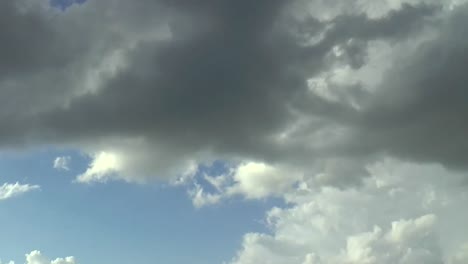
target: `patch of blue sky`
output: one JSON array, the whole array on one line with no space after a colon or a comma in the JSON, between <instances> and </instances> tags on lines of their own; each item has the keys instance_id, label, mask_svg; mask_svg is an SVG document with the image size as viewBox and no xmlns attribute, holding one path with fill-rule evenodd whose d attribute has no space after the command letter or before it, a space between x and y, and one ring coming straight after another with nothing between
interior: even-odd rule
<instances>
[{"instance_id":1,"label":"patch of blue sky","mask_svg":"<svg viewBox=\"0 0 468 264\"><path fill-rule=\"evenodd\" d=\"M215 193L217 192L216 188L205 179L204 176L219 177L228 174L231 169L235 167L236 164L234 164L221 160L217 160L210 164L203 164L199 166L195 178L198 184L200 184L206 192L211 193Z\"/></svg>"},{"instance_id":2,"label":"patch of blue sky","mask_svg":"<svg viewBox=\"0 0 468 264\"><path fill-rule=\"evenodd\" d=\"M49 2L51 6L59 9L63 11L75 4L82 4L88 0L48 0L51 2Z\"/></svg>"},{"instance_id":3,"label":"patch of blue sky","mask_svg":"<svg viewBox=\"0 0 468 264\"><path fill-rule=\"evenodd\" d=\"M58 150L53 150L40 150L12 155L0 154L0 176L3 182L18 182L41 185L41 190L0 202L0 214L2 218L0 248L0 256L5 260L14 260L18 263L22 263L25 253L38 249L51 256L61 256L74 255L82 263L119 264L156 262L171 264L185 263L204 264L218 264L231 258L239 247L244 233L249 232L266 232L262 221L266 212L276 201L245 201L240 198L232 199L219 205L195 209L187 195L187 189L158 184L138 185L121 182L110 182L106 184L80 184L72 182L75 176L86 170L90 159L79 152ZM53 169L53 160L58 156L71 156L70 171ZM201 170L214 174L221 174L229 166L219 161Z\"/></svg>"}]
</instances>

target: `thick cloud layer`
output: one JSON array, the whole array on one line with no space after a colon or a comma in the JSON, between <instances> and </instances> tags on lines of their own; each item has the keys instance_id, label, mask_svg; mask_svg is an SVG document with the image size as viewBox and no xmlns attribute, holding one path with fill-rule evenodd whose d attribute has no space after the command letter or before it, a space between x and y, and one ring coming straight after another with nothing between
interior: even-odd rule
<instances>
[{"instance_id":1,"label":"thick cloud layer","mask_svg":"<svg viewBox=\"0 0 468 264\"><path fill-rule=\"evenodd\" d=\"M386 152L412 159L440 162L448 166L460 165L463 148L452 149L448 146L460 144L441 142L437 148L426 151L429 142L434 142L434 137L458 140L464 131L454 116L463 116L463 98L456 90L463 77L454 70L464 59L456 54L463 45L462 30L464 7L450 4L419 1L372 4L363 0L347 11L344 1L326 5L320 1L210 1L196 4L179 1L142 1L135 5L120 0L92 1L73 6L63 13L33 1L4 1L3 31L7 41L2 44L1 98L6 101L2 106L0 143L4 146L40 144L78 147L90 153L111 152L122 157L121 178L141 180L154 176L180 175L191 162L207 162L213 159L260 160L278 163L296 163L309 169L310 164L323 163L325 159L341 158L362 164L374 153ZM329 76L337 71L353 76L372 60L370 51L376 44L389 45L390 53L404 53L398 45L421 46L417 54L396 60L381 73L382 81L372 83L373 88L362 85L370 75L353 80L335 80ZM432 54L446 45L451 45L439 59L441 71L435 66L425 71ZM444 124L447 131L418 137L419 131L434 130ZM447 85L455 87L442 98L436 93ZM441 111L433 115L424 109L433 106ZM433 103L426 99L425 93L430 97L442 100ZM444 101L461 107L444 107ZM451 102L451 93L457 100Z\"/></svg>"}]
</instances>

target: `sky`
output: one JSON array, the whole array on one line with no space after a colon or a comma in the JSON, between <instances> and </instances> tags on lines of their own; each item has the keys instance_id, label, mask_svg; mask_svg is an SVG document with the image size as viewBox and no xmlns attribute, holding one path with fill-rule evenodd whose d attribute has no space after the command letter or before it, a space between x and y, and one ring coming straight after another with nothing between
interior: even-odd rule
<instances>
[{"instance_id":1,"label":"sky","mask_svg":"<svg viewBox=\"0 0 468 264\"><path fill-rule=\"evenodd\" d=\"M126 264L130 263L205 264L468 264L468 161L467 89L468 0L217 0L195 1L161 0L1 0L0 5L0 211L0 264Z\"/></svg>"}]
</instances>

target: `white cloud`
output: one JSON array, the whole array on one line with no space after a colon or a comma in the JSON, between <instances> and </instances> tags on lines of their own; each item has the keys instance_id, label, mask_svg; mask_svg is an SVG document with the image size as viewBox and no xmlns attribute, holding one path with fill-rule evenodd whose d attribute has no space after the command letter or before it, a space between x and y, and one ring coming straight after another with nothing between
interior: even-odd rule
<instances>
[{"instance_id":1,"label":"white cloud","mask_svg":"<svg viewBox=\"0 0 468 264\"><path fill-rule=\"evenodd\" d=\"M47 257L43 255L40 251L36 250L33 251L27 254L25 254L26 262L25 264L77 264L75 257L71 256L63 258L56 258L55 260L51 260ZM4 264L15 264L13 260L8 262ZM0 264L2 264L1 260Z\"/></svg>"},{"instance_id":2,"label":"white cloud","mask_svg":"<svg viewBox=\"0 0 468 264\"><path fill-rule=\"evenodd\" d=\"M81 183L100 182L105 182L111 177L113 173L117 173L122 167L122 161L120 156L115 153L102 151L97 153L93 155L92 160L90 164L88 169L82 174L77 176L76 180Z\"/></svg>"},{"instance_id":3,"label":"white cloud","mask_svg":"<svg viewBox=\"0 0 468 264\"><path fill-rule=\"evenodd\" d=\"M59 170L70 170L69 165L71 161L71 157L67 156L62 156L60 157L56 157L53 163L53 168Z\"/></svg>"},{"instance_id":4,"label":"white cloud","mask_svg":"<svg viewBox=\"0 0 468 264\"><path fill-rule=\"evenodd\" d=\"M275 195L281 194L291 188L293 184L300 179L300 174L291 170L291 171L285 168L277 167L264 163L248 162L238 166L235 171L232 177L234 181L233 185L228 187L226 191L229 195L238 194L243 194L246 198L253 199L265 198L271 195Z\"/></svg>"},{"instance_id":5,"label":"white cloud","mask_svg":"<svg viewBox=\"0 0 468 264\"><path fill-rule=\"evenodd\" d=\"M274 264L315 264L319 263L332 264L392 264L447 263L454 264L465 263L468 258L467 248L464 244L468 233L464 227L468 219L468 213L460 209L468 200L467 192L461 184L464 175L448 171L439 165L418 165L389 159L373 164L367 167L371 176L365 179L361 186L342 189L331 187L312 185L316 182L307 178L300 183L296 189L285 192L283 197L290 206L283 208L273 208L267 212L266 221L272 233L247 233L244 237L242 247L231 263L236 264L265 263Z\"/></svg>"},{"instance_id":6,"label":"white cloud","mask_svg":"<svg viewBox=\"0 0 468 264\"><path fill-rule=\"evenodd\" d=\"M383 263L441 263L442 257L438 249L437 241L432 238L434 231L433 229L436 217L433 215L425 215L415 219L395 221L389 231L384 233L380 227L374 227L373 231L358 234L348 237L344 254L336 258L335 263L351 263L360 264Z\"/></svg>"},{"instance_id":7,"label":"white cloud","mask_svg":"<svg viewBox=\"0 0 468 264\"><path fill-rule=\"evenodd\" d=\"M89 154L91 160L86 171L76 177L76 181L81 183L102 182L106 182L112 180L121 180L132 183L143 183L151 181L155 179L162 179L167 180L173 184L178 185L188 182L192 176L196 173L198 166L198 156L194 156L186 153L172 153L163 146L152 144L141 138L120 139L120 138L116 140L110 139L101 144L96 144L84 147L85 153ZM111 144L112 148L108 147Z\"/></svg>"},{"instance_id":8,"label":"white cloud","mask_svg":"<svg viewBox=\"0 0 468 264\"><path fill-rule=\"evenodd\" d=\"M51 260L43 255L40 251L36 250L30 253L25 255L26 259L26 264L75 264L77 263L74 257L70 256L71 257L62 258L58 258L54 260Z\"/></svg>"},{"instance_id":9,"label":"white cloud","mask_svg":"<svg viewBox=\"0 0 468 264\"><path fill-rule=\"evenodd\" d=\"M224 174L216 176L204 175L204 180L214 188L215 192L212 193L205 191L201 185L195 182L194 187L189 193L195 206L199 207L218 203L223 199L235 196L242 196L248 199L260 199L272 196L280 196L284 193L293 189L293 186L302 178L302 174L290 168L278 165L276 166L260 162L254 162L244 162L232 168Z\"/></svg>"},{"instance_id":10,"label":"white cloud","mask_svg":"<svg viewBox=\"0 0 468 264\"><path fill-rule=\"evenodd\" d=\"M0 200L5 200L31 191L36 190L40 188L38 185L20 184L17 182L13 184L8 183L4 183L4 184L0 186Z\"/></svg>"},{"instance_id":11,"label":"white cloud","mask_svg":"<svg viewBox=\"0 0 468 264\"><path fill-rule=\"evenodd\" d=\"M206 193L203 189L199 184L195 184L195 187L191 190L189 192L190 197L192 198L192 202L195 207L199 208L204 206L216 204L220 202L223 197L219 194L216 194Z\"/></svg>"}]
</instances>

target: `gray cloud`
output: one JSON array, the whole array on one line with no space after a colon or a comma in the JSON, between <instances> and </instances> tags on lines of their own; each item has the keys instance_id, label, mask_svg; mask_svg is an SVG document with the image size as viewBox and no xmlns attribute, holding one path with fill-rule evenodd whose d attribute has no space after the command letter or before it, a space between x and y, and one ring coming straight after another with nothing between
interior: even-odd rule
<instances>
[{"instance_id":1,"label":"gray cloud","mask_svg":"<svg viewBox=\"0 0 468 264\"><path fill-rule=\"evenodd\" d=\"M468 152L468 144L464 138L468 129L464 121L466 115L468 111L466 99L467 93L464 84L468 81L463 69L467 59L465 48L468 42L464 25L466 16L466 6L454 12L453 16L444 21L435 40L424 42L417 51L410 55L409 59L399 60L384 80L384 88L374 95L374 99L362 117L362 122L356 132L356 140L363 141L363 137L378 150L387 151L398 156L423 161L438 162L453 168L466 168L465 158Z\"/></svg>"},{"instance_id":2,"label":"gray cloud","mask_svg":"<svg viewBox=\"0 0 468 264\"><path fill-rule=\"evenodd\" d=\"M326 167L331 171L346 171L348 167L360 175L363 171L347 160L365 164L376 153L383 152L452 164L461 152L441 143L437 151L428 151L426 142L434 142L433 138L415 136L427 128L438 127L428 116L430 108L440 105L440 122L452 122L450 130L460 128L452 113L463 111L461 91L452 93L459 108L447 108L439 102L428 102L423 93L433 89L433 98L442 98L435 89L424 88L426 82L434 86L448 76L464 77L445 66L461 66L464 57L447 55L440 72L435 66L430 77L441 76L434 81L425 79L427 60L438 45L442 49L450 32L426 45L419 53L402 62L401 74L395 69L385 74L387 82L375 92L369 92L358 83L337 85L334 89L339 100L329 100L309 91L308 81L339 65L356 70L364 68L369 60L369 45L379 40L394 45L408 40L428 28L456 28L459 22L440 26L446 12L437 6L406 4L379 17L371 17L363 12L340 14L323 20L312 15L297 16L297 12L307 8L299 1L292 3L281 1L209 1L197 4L180 1L142 1L135 5L119 0L102 1L89 1L81 6L74 6L64 14L48 9L29 9L21 14L11 0L4 2L1 31L8 36L0 51L6 58L2 63L0 93L5 102L2 106L0 141L3 146L31 144L49 144L79 147L91 152L112 148L133 154L139 152L159 158L158 168L172 167L187 159L201 160L217 158L254 159L305 166L336 163L325 159L343 160L336 169ZM412 115L421 125L415 130L407 125ZM366 108L359 110L351 105L353 101L366 102ZM137 164L148 175L156 166ZM391 108L409 100L408 90L415 95L404 107ZM455 140L463 132L443 133ZM461 52L460 41L449 52ZM10 30L15 23L22 29L18 32ZM380 103L394 97L392 105ZM286 140L277 138L289 130ZM451 102L450 93L446 93L444 101ZM395 76L402 80L393 88ZM402 76L411 71L407 81ZM341 56L332 55L338 48Z\"/></svg>"}]
</instances>

